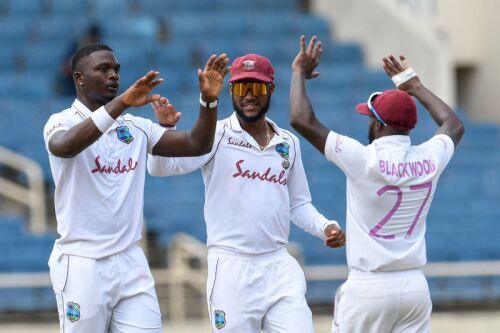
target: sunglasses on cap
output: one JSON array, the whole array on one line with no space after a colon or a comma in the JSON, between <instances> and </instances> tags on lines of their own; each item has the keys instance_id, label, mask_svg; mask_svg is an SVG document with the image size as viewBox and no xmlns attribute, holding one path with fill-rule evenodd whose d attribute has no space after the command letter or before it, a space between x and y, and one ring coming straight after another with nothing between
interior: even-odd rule
<instances>
[{"instance_id":1,"label":"sunglasses on cap","mask_svg":"<svg viewBox=\"0 0 500 333\"><path fill-rule=\"evenodd\" d=\"M252 92L253 96L257 97L269 95L273 87L270 83L256 82L238 82L236 83L230 83L230 90L231 94L237 96L242 97L246 96L249 90Z\"/></svg>"},{"instance_id":2,"label":"sunglasses on cap","mask_svg":"<svg viewBox=\"0 0 500 333\"><path fill-rule=\"evenodd\" d=\"M382 92L373 92L368 99L367 104L367 105L369 109L377 119L380 122L385 126L387 126L386 122L383 120L382 119L378 113L375 108L372 104L372 100L373 102L377 96L382 94Z\"/></svg>"}]
</instances>

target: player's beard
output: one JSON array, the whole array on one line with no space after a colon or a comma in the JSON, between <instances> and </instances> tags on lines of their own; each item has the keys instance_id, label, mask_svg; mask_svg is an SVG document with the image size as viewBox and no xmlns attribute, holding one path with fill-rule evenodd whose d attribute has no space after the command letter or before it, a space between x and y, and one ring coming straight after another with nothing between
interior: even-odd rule
<instances>
[{"instance_id":1,"label":"player's beard","mask_svg":"<svg viewBox=\"0 0 500 333\"><path fill-rule=\"evenodd\" d=\"M100 106L105 105L114 99L118 94L118 93L114 94L110 94L106 95L102 94L90 94L90 97L97 102Z\"/></svg>"},{"instance_id":2,"label":"player's beard","mask_svg":"<svg viewBox=\"0 0 500 333\"><path fill-rule=\"evenodd\" d=\"M269 98L267 102L262 108L257 115L253 116L246 116L241 108L239 108L233 98L233 107L239 117L240 118L246 122L248 122L252 123L257 121L263 117L265 116L265 115L268 111L270 106L271 96L269 96Z\"/></svg>"}]
</instances>

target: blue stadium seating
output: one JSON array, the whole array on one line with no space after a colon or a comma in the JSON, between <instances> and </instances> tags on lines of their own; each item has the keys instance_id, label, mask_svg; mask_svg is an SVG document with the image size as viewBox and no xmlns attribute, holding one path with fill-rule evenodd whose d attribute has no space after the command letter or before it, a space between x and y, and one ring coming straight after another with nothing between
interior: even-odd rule
<instances>
[{"instance_id":1,"label":"blue stadium seating","mask_svg":"<svg viewBox=\"0 0 500 333\"><path fill-rule=\"evenodd\" d=\"M41 163L48 183L52 184L48 160L42 137L42 129L49 116L70 106L74 97L56 96L52 85L69 46L90 24L96 22L102 26L104 41L112 46L122 66L122 90L151 69L159 69L166 82L157 90L167 95L183 115L178 129L191 128L198 114L198 86L195 68L203 66L209 54L226 52L231 59L247 53L258 53L268 56L276 67L276 87L269 116L288 130L288 99L291 74L290 64L297 52L299 34L316 35L322 40L324 50L319 68L322 76L308 83L308 91L315 110L326 125L366 143L368 121L354 112L354 105L365 101L372 92L392 88L392 83L382 70L367 70L363 65L363 53L360 45L330 40L332 28L324 19L297 11L296 1L282 0L141 0L125 2L121 0L57 0L43 1L21 0L0 0L0 10L5 12L0 22L0 41L5 46L0 53L0 103L2 110L0 145L21 152ZM500 197L500 126L476 123L459 111L466 124L467 131L448 168L442 175L427 222L428 261L500 260L499 230L500 212L498 204ZM179 231L189 232L202 241L206 240L203 216L204 189L200 172L185 176L162 178L147 177L144 208L145 220L149 232L157 234L160 246L168 246L174 233ZM55 235L32 236L23 229L24 219L0 216L0 264L0 272L47 271L46 263ZM305 140L301 140L303 159L314 203L321 212L345 225L345 176ZM497 277L476 279L434 279L429 282L434 301L487 299L500 296L500 281ZM15 310L29 311L54 307L51 289L0 290L0 311ZM302 244L306 264L345 264L345 250L334 251L324 247L321 241L293 226L290 239ZM413 132L412 139L415 144L425 141L436 131L436 125L419 104L419 125ZM329 301L340 281L310 284L308 296L312 301ZM163 45L156 41L157 23L160 18L165 20L170 30L171 39ZM219 118L227 117L233 110L230 96L225 89L220 99ZM130 112L155 120L151 108L147 106ZM468 244L466 252L462 244Z\"/></svg>"},{"instance_id":2,"label":"blue stadium seating","mask_svg":"<svg viewBox=\"0 0 500 333\"><path fill-rule=\"evenodd\" d=\"M47 263L55 240L55 235L51 233L40 235L31 235L24 227L25 223L23 217L15 215L6 215L2 214L0 217L0 253L3 253L0 257L0 272L29 272L48 271Z\"/></svg>"}]
</instances>

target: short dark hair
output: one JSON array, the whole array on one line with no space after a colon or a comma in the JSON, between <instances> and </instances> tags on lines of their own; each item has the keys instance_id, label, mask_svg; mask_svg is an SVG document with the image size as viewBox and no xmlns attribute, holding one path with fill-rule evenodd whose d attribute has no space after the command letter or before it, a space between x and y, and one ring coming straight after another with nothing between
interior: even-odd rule
<instances>
[{"instance_id":1,"label":"short dark hair","mask_svg":"<svg viewBox=\"0 0 500 333\"><path fill-rule=\"evenodd\" d=\"M72 72L75 72L76 67L82 58L83 58L97 51L104 51L102 50L114 52L113 51L109 46L108 46L104 44L90 44L80 48L72 57L71 62L71 68Z\"/></svg>"}]
</instances>

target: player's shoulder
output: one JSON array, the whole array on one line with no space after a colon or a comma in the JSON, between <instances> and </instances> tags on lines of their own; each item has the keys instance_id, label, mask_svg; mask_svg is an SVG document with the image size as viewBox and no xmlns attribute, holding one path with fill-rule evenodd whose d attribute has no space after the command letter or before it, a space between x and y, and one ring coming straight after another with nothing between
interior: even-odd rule
<instances>
[{"instance_id":1,"label":"player's shoulder","mask_svg":"<svg viewBox=\"0 0 500 333\"><path fill-rule=\"evenodd\" d=\"M135 126L143 128L153 123L153 121L147 118L139 116L136 116L129 113L125 113L120 116L121 119L126 122L129 122L135 125Z\"/></svg>"},{"instance_id":2,"label":"player's shoulder","mask_svg":"<svg viewBox=\"0 0 500 333\"><path fill-rule=\"evenodd\" d=\"M299 143L300 142L298 136L297 136L289 130L281 128L278 127L279 131L279 134L284 137L285 140L290 139L288 140L292 140L297 143Z\"/></svg>"},{"instance_id":3,"label":"player's shoulder","mask_svg":"<svg viewBox=\"0 0 500 333\"><path fill-rule=\"evenodd\" d=\"M48 119L48 123L55 121L63 121L67 122L73 120L73 119L77 120L81 118L85 119L84 118L84 115L79 115L77 110L71 107L70 107L60 111L51 114Z\"/></svg>"},{"instance_id":4,"label":"player's shoulder","mask_svg":"<svg viewBox=\"0 0 500 333\"><path fill-rule=\"evenodd\" d=\"M221 134L227 130L225 129L231 128L231 117L228 117L217 121L216 126L216 132L217 134Z\"/></svg>"},{"instance_id":5,"label":"player's shoulder","mask_svg":"<svg viewBox=\"0 0 500 333\"><path fill-rule=\"evenodd\" d=\"M278 135L281 136L284 141L290 146L292 150L299 150L300 148L300 141L298 137L293 133L290 130L279 127L275 124L275 130L279 131L278 132Z\"/></svg>"},{"instance_id":6,"label":"player's shoulder","mask_svg":"<svg viewBox=\"0 0 500 333\"><path fill-rule=\"evenodd\" d=\"M129 113L125 113L120 116L121 117L125 120L134 121L144 121L149 120L149 119L142 117L133 115Z\"/></svg>"},{"instance_id":7,"label":"player's shoulder","mask_svg":"<svg viewBox=\"0 0 500 333\"><path fill-rule=\"evenodd\" d=\"M447 150L454 148L454 144L452 139L448 135L440 133L433 136L431 138L417 146L418 148L425 149L437 149L441 148Z\"/></svg>"},{"instance_id":8,"label":"player's shoulder","mask_svg":"<svg viewBox=\"0 0 500 333\"><path fill-rule=\"evenodd\" d=\"M72 107L69 107L67 108L57 112L53 113L52 116L60 116L58 115L67 116L76 116L78 112L78 110L77 110Z\"/></svg>"}]
</instances>

